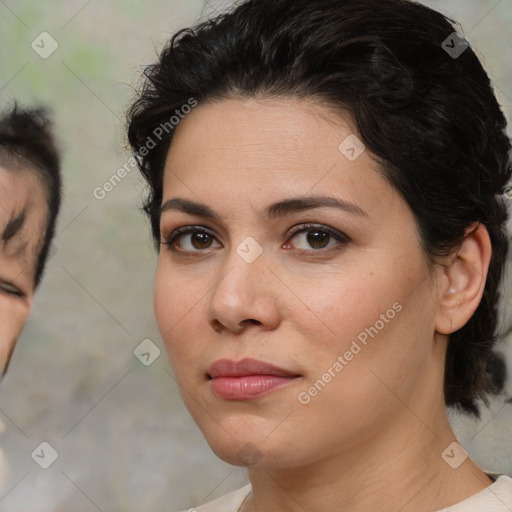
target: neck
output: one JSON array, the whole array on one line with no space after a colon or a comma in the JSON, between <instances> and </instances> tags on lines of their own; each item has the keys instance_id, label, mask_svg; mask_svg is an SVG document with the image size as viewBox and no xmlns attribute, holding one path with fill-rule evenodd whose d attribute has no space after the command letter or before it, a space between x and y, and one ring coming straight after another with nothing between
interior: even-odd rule
<instances>
[{"instance_id":1,"label":"neck","mask_svg":"<svg viewBox=\"0 0 512 512\"><path fill-rule=\"evenodd\" d=\"M395 418L394 424L380 430L379 435L347 450L336 453L303 467L285 468L249 468L249 476L252 486L252 493L241 508L242 512L279 512L339 510L342 505L344 511L361 512L369 510L411 512L433 511L456 504L489 486L493 482L468 458L455 470L440 455L456 438L449 423L444 405L440 405L433 415L421 417L427 420L421 420L405 406L401 418Z\"/></svg>"}]
</instances>

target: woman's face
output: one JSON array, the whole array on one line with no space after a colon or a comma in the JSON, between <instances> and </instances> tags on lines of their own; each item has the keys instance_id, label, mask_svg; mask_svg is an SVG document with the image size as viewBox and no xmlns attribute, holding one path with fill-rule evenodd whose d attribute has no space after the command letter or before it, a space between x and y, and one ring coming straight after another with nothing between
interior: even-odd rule
<instances>
[{"instance_id":1,"label":"woman's face","mask_svg":"<svg viewBox=\"0 0 512 512\"><path fill-rule=\"evenodd\" d=\"M155 278L154 301L156 316L186 406L216 454L233 465L257 463L262 467L302 465L353 448L392 427L404 414L421 424L403 404L440 404L442 399L442 368L444 353L434 341L434 326L438 308L433 277L422 252L412 212L396 191L382 178L369 152L356 144L349 118L334 117L323 107L310 101L290 99L228 99L198 106L179 124L166 161L161 222L162 241L171 241L177 228L193 227L192 233L183 233L171 243L161 246ZM321 197L339 201L339 206L310 207L305 203L287 201ZM205 206L188 212L174 201L178 198ZM244 358L262 362L237 365Z\"/></svg>"},{"instance_id":2,"label":"woman's face","mask_svg":"<svg viewBox=\"0 0 512 512\"><path fill-rule=\"evenodd\" d=\"M17 340L23 329L29 314L33 298L35 270L46 224L47 205L41 182L33 173L27 170L19 170L15 172L0 167L0 374L5 373Z\"/></svg>"}]
</instances>

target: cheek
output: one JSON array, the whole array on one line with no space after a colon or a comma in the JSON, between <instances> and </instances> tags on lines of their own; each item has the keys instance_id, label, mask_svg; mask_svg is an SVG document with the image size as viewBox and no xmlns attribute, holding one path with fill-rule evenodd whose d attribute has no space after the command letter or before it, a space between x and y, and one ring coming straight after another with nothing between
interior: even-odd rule
<instances>
[{"instance_id":1,"label":"cheek","mask_svg":"<svg viewBox=\"0 0 512 512\"><path fill-rule=\"evenodd\" d=\"M208 300L205 296L207 289L202 286L202 281L197 279L189 280L184 280L180 274L159 262L155 275L153 296L155 316L159 330L167 350L171 363L176 371L180 371L184 366L185 361L192 360L195 352L194 347L205 333L204 328L204 319L202 324L198 316L205 306L202 300Z\"/></svg>"},{"instance_id":2,"label":"cheek","mask_svg":"<svg viewBox=\"0 0 512 512\"><path fill-rule=\"evenodd\" d=\"M304 295L309 297L307 304L315 314L308 317L289 311L288 315L295 315L301 337L308 343L307 367L309 367L308 380L314 382L323 375L329 381L329 375L324 375L330 370L336 374L336 383L344 385L357 382L362 396L367 385L367 392L374 386L383 386L369 370L398 384L414 377L413 373L420 370L428 356L434 331L435 306L432 295L424 278L424 270L419 259L416 265L407 266L398 262L387 261L383 259L384 265L378 268L355 271L316 282L303 282ZM338 356L343 358L340 364ZM337 360L339 364L333 369Z\"/></svg>"},{"instance_id":3,"label":"cheek","mask_svg":"<svg viewBox=\"0 0 512 512\"><path fill-rule=\"evenodd\" d=\"M340 273L331 276L325 275L315 280L306 279L296 284L304 299L304 305L298 310L286 312L288 316L301 324L301 332L306 340L310 340L322 351L333 346L337 349L342 349L344 345L372 326L378 321L380 327L380 315L390 310L389 316L394 316L393 304L403 295L398 286L393 286L389 279L383 280L381 274L368 271L354 271L346 274Z\"/></svg>"}]
</instances>

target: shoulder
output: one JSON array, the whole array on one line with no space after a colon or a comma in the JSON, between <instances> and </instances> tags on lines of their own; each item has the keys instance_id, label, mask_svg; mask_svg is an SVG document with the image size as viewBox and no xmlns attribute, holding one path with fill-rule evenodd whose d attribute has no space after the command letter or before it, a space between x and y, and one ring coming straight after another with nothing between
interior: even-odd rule
<instances>
[{"instance_id":1,"label":"shoulder","mask_svg":"<svg viewBox=\"0 0 512 512\"><path fill-rule=\"evenodd\" d=\"M494 483L488 487L474 495L453 506L439 510L438 512L510 512L512 509L512 478L506 475L499 475Z\"/></svg>"},{"instance_id":2,"label":"shoulder","mask_svg":"<svg viewBox=\"0 0 512 512\"><path fill-rule=\"evenodd\" d=\"M251 493L251 485L247 483L247 485L235 491L200 506L191 508L182 512L237 512L245 499Z\"/></svg>"}]
</instances>

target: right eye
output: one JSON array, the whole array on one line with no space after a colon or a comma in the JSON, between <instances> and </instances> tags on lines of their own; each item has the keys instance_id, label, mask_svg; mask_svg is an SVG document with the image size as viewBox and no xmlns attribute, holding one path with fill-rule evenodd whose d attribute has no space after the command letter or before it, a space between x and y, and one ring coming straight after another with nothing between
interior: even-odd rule
<instances>
[{"instance_id":1,"label":"right eye","mask_svg":"<svg viewBox=\"0 0 512 512\"><path fill-rule=\"evenodd\" d=\"M161 243L169 246L169 249L174 252L193 253L204 252L205 249L210 249L212 241L215 240L214 235L200 226L187 226L178 228L172 232L168 238ZM183 247L175 248L176 245L184 239L187 243L188 247ZM194 244L198 243L199 247ZM192 235L191 236L187 238L188 235Z\"/></svg>"}]
</instances>

